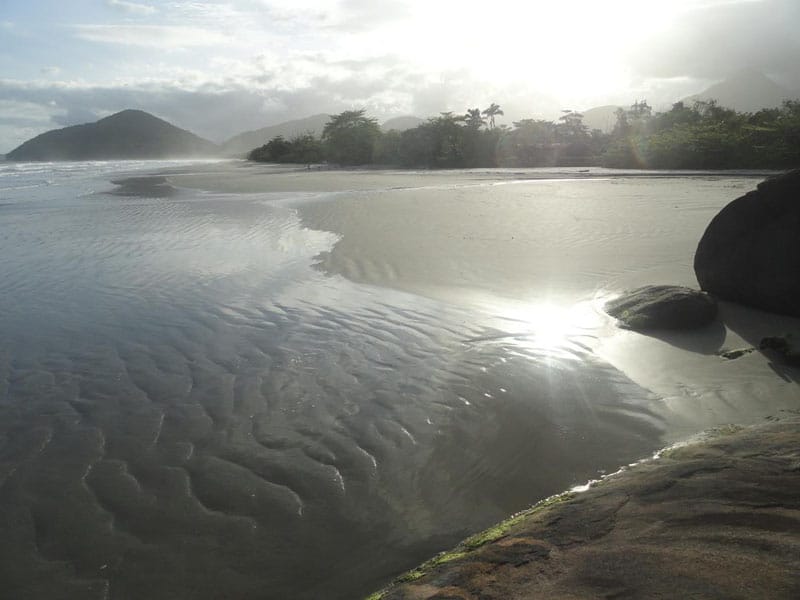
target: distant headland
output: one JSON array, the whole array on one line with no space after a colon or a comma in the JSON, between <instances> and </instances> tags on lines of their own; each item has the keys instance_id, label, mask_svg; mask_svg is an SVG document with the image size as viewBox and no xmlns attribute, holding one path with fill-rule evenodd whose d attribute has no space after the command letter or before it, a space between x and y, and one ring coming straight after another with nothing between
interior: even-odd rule
<instances>
[{"instance_id":1,"label":"distant headland","mask_svg":"<svg viewBox=\"0 0 800 600\"><path fill-rule=\"evenodd\" d=\"M46 132L27 141L6 155L6 160L17 161L100 160L119 159L143 159L217 156L219 152L217 145L190 132L177 127L144 111L127 109L92 123L72 126Z\"/></svg>"}]
</instances>

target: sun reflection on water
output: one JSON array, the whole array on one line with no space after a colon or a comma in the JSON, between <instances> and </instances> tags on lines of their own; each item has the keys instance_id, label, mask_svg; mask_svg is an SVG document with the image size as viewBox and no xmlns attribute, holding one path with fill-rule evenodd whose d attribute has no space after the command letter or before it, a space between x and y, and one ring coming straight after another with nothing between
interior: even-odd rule
<instances>
[{"instance_id":1,"label":"sun reflection on water","mask_svg":"<svg viewBox=\"0 0 800 600\"><path fill-rule=\"evenodd\" d=\"M577 359L576 353L583 354L591 351L608 319L598 308L597 298L573 303L548 300L525 303L521 302L497 303L491 307L494 318L491 326L508 333L502 337L527 350L533 350L537 353L560 358Z\"/></svg>"}]
</instances>

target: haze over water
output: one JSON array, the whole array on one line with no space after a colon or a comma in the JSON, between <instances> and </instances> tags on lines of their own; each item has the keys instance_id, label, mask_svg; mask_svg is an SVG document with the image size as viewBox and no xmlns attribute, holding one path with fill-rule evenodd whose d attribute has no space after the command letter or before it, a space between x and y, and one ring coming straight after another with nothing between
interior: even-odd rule
<instances>
[{"instance_id":1,"label":"haze over water","mask_svg":"<svg viewBox=\"0 0 800 600\"><path fill-rule=\"evenodd\" d=\"M313 266L340 241L337 235L304 227L295 205L325 199L325 193L226 194L183 190L169 199L107 195L113 173L176 163L70 163L61 165L1 165L0 257L0 582L10 597L119 598L354 598L373 590L393 575L474 532L553 493L644 456L661 446L667 424L652 407L653 396L590 352L598 330L576 324L546 339L520 321L518 312L470 305L427 297L353 281ZM554 182L564 199L583 197L589 182ZM625 182L592 188L597 202L611 202ZM702 204L695 185L683 182L677 203ZM549 210L546 187L530 187L530 200ZM746 185L741 180L715 179L702 192ZM597 291L593 284L571 294L574 302L589 302ZM460 187L436 187L441 198L467 193ZM617 226L616 236L643 235ZM613 275L589 272L587 282ZM505 186L495 186L485 193L502 194Z\"/></svg>"}]
</instances>

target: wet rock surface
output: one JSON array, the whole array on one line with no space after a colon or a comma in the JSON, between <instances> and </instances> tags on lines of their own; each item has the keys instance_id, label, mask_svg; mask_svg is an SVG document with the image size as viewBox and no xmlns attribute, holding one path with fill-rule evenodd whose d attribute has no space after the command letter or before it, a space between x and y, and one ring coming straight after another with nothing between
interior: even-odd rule
<instances>
[{"instance_id":1,"label":"wet rock surface","mask_svg":"<svg viewBox=\"0 0 800 600\"><path fill-rule=\"evenodd\" d=\"M119 186L108 192L112 195L159 198L174 196L179 191L169 184L167 178L163 176L142 176L140 177L130 177L122 179L112 180L113 185Z\"/></svg>"},{"instance_id":2,"label":"wet rock surface","mask_svg":"<svg viewBox=\"0 0 800 600\"><path fill-rule=\"evenodd\" d=\"M742 429L731 427L718 430L710 440L665 451L659 459L641 463L620 474L612 475L583 493L532 510L493 530L468 540L454 550L409 573L372 599L392 600L457 598L465 600L556 598L787 598L800 598L800 421L792 420Z\"/></svg>"},{"instance_id":3,"label":"wet rock surface","mask_svg":"<svg viewBox=\"0 0 800 600\"><path fill-rule=\"evenodd\" d=\"M694 329L710 324L716 318L718 310L715 300L706 293L683 286L659 285L649 285L624 292L620 297L606 303L605 310L608 314L618 319L623 327L639 331L673 329Z\"/></svg>"},{"instance_id":4,"label":"wet rock surface","mask_svg":"<svg viewBox=\"0 0 800 600\"><path fill-rule=\"evenodd\" d=\"M736 199L726 206L712 219L700 241L695 254L694 269L701 288L720 298L783 314L800 316L800 168L777 177L765 180L756 189Z\"/></svg>"}]
</instances>

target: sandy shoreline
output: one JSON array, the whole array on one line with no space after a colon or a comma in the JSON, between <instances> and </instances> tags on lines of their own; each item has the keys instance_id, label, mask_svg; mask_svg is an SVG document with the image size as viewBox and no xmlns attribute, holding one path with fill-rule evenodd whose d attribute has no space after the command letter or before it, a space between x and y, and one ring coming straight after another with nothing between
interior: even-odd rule
<instances>
[{"instance_id":1,"label":"sandy shoreline","mask_svg":"<svg viewBox=\"0 0 800 600\"><path fill-rule=\"evenodd\" d=\"M329 274L340 274L351 280L461 302L450 290L469 291L525 301L541 291L544 280L554 301L600 287L618 287L662 276L678 277L673 283L691 285L695 279L688 259L676 268L667 257L654 255L664 249L644 240L629 240L634 225L625 222L631 212L641 220L642 209L636 192L660 181L664 194L648 206L644 231L633 235L671 235L670 245L680 248L694 245L709 219L724 201L715 200L678 219L672 230L663 232L656 224L676 219L668 181L686 177L687 173L619 172L606 169L417 171L371 170L307 170L280 166L231 162L164 172L172 185L214 192L242 194L306 194L313 198L296 206L305 226L335 233L341 238L330 253L319 257L319 267ZM596 205L594 187L598 180L610 188L616 181L635 182L631 191L625 190L613 208ZM736 172L729 175L754 188L754 173ZM580 191L572 197L562 192L563 180L572 180ZM700 181L720 174L693 173ZM635 271L648 271L638 276L623 278L618 276Z\"/></svg>"},{"instance_id":2,"label":"sandy shoreline","mask_svg":"<svg viewBox=\"0 0 800 600\"><path fill-rule=\"evenodd\" d=\"M316 257L316 267L330 276L342 276L352 281L425 296L497 316L497 328L523 336L561 338L577 336L600 357L661 398L652 409L672 425L663 443L672 443L705 428L729 422L751 423L800 402L795 376L759 352L731 362L718 357L722 351L757 345L760 338L800 330L800 320L722 302L720 320L700 332L643 335L617 329L601 309L604 300L629 288L656 283L697 287L692 265L694 250L707 224L720 208L761 181L750 173L708 173L686 180L672 173L612 173L606 170L517 171L311 171L242 163L223 163L166 175L174 186L232 193L313 194L294 205L305 227L335 233L339 239L331 250ZM564 177L575 176L565 187Z\"/></svg>"}]
</instances>

